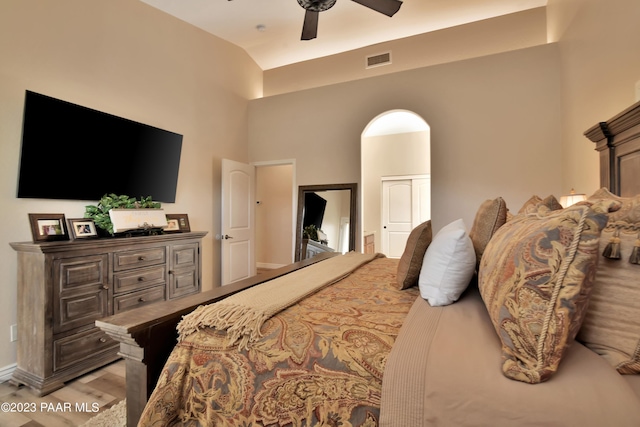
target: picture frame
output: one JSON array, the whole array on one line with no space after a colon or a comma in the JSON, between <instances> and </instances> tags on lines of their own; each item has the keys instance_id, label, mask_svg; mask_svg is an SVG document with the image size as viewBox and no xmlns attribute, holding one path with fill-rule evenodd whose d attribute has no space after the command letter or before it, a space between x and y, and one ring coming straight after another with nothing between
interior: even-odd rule
<instances>
[{"instance_id":1,"label":"picture frame","mask_svg":"<svg viewBox=\"0 0 640 427\"><path fill-rule=\"evenodd\" d=\"M85 218L75 218L71 219L68 219L68 228L70 235L74 240L81 239L90 239L99 237L97 231L95 223L93 219Z\"/></svg>"},{"instance_id":2,"label":"picture frame","mask_svg":"<svg viewBox=\"0 0 640 427\"><path fill-rule=\"evenodd\" d=\"M32 234L33 242L54 241L69 240L69 235L68 233L64 214L52 213L28 213Z\"/></svg>"},{"instance_id":3,"label":"picture frame","mask_svg":"<svg viewBox=\"0 0 640 427\"><path fill-rule=\"evenodd\" d=\"M168 226L164 228L164 232L190 232L190 226L187 214L166 214Z\"/></svg>"}]
</instances>

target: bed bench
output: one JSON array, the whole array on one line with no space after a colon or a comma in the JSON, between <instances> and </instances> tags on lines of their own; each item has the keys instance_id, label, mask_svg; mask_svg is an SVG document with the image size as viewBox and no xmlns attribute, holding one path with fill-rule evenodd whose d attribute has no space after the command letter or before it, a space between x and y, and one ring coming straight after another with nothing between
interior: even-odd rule
<instances>
[{"instance_id":1,"label":"bed bench","mask_svg":"<svg viewBox=\"0 0 640 427\"><path fill-rule=\"evenodd\" d=\"M335 256L339 254L335 252L325 252L312 257L238 282L173 301L164 301L141 308L97 320L96 325L120 344L119 354L125 359L126 373L127 425L132 427L136 425L166 361L177 341L176 326L185 314L189 313L199 306L219 301L243 290Z\"/></svg>"}]
</instances>

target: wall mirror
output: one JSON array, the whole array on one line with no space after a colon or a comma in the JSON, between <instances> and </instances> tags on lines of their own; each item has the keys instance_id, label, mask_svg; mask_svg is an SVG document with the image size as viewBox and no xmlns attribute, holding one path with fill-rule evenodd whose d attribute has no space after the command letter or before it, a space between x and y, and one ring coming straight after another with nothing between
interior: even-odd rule
<instances>
[{"instance_id":1,"label":"wall mirror","mask_svg":"<svg viewBox=\"0 0 640 427\"><path fill-rule=\"evenodd\" d=\"M296 234L296 245L295 260L299 261L319 252L330 251L346 252L355 250L356 230L357 183L337 184L299 186ZM317 240L309 239L304 234L305 228L321 230Z\"/></svg>"}]
</instances>

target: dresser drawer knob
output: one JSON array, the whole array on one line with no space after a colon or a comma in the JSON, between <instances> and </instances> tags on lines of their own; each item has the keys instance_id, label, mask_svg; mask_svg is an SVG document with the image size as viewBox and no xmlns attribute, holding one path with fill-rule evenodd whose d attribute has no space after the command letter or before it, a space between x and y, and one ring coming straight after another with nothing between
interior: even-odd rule
<instances>
[{"instance_id":1,"label":"dresser drawer knob","mask_svg":"<svg viewBox=\"0 0 640 427\"><path fill-rule=\"evenodd\" d=\"M99 339L100 344L101 343L105 343L107 340L107 339L103 337Z\"/></svg>"},{"instance_id":2,"label":"dresser drawer knob","mask_svg":"<svg viewBox=\"0 0 640 427\"><path fill-rule=\"evenodd\" d=\"M139 278L138 276L138 282L142 282L146 280L144 276L140 276Z\"/></svg>"},{"instance_id":3,"label":"dresser drawer knob","mask_svg":"<svg viewBox=\"0 0 640 427\"><path fill-rule=\"evenodd\" d=\"M145 259L145 257L143 256L139 256L138 259L140 261L144 261Z\"/></svg>"},{"instance_id":4,"label":"dresser drawer knob","mask_svg":"<svg viewBox=\"0 0 640 427\"><path fill-rule=\"evenodd\" d=\"M103 290L107 290L110 288L108 286L104 285L102 287Z\"/></svg>"},{"instance_id":5,"label":"dresser drawer knob","mask_svg":"<svg viewBox=\"0 0 640 427\"><path fill-rule=\"evenodd\" d=\"M140 297L138 301L141 302L145 302L145 299L142 297Z\"/></svg>"}]
</instances>

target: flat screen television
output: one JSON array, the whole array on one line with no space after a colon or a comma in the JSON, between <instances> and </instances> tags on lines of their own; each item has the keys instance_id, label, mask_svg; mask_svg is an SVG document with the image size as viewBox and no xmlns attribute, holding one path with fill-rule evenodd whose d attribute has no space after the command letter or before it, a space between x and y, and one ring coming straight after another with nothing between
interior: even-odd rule
<instances>
[{"instance_id":1,"label":"flat screen television","mask_svg":"<svg viewBox=\"0 0 640 427\"><path fill-rule=\"evenodd\" d=\"M327 202L326 200L317 194L312 192L305 193L304 206L303 228L311 225L315 225L316 229L321 229Z\"/></svg>"},{"instance_id":2,"label":"flat screen television","mask_svg":"<svg viewBox=\"0 0 640 427\"><path fill-rule=\"evenodd\" d=\"M94 201L110 193L138 198L151 196L154 201L175 203L182 142L182 135L26 90L17 198L57 199Z\"/></svg>"}]
</instances>

